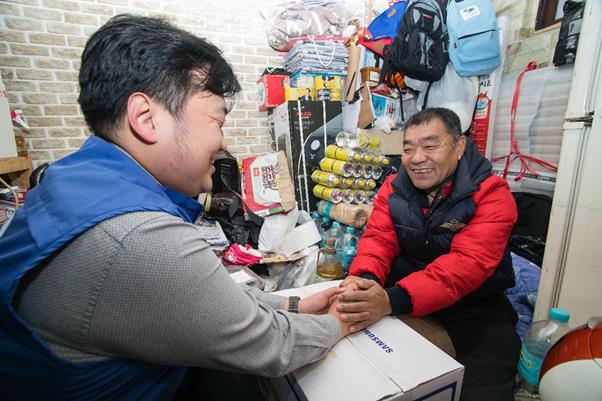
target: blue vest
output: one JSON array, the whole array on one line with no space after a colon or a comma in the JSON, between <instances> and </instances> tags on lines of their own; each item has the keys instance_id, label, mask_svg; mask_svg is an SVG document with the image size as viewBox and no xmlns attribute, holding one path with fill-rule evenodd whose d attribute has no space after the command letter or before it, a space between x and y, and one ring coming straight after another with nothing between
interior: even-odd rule
<instances>
[{"instance_id":1,"label":"blue vest","mask_svg":"<svg viewBox=\"0 0 602 401\"><path fill-rule=\"evenodd\" d=\"M80 150L52 164L48 169L41 184L28 192L26 205L18 210L0 242L0 399L5 400L164 400L172 398L186 372L185 368L161 366L134 360L112 359L96 362L73 363L57 356L14 310L13 299L20 280L30 270L70 241L88 229L109 218L136 211L162 211L193 223L203 208L192 198L162 186L124 152L98 137L89 138Z\"/></svg>"}]
</instances>

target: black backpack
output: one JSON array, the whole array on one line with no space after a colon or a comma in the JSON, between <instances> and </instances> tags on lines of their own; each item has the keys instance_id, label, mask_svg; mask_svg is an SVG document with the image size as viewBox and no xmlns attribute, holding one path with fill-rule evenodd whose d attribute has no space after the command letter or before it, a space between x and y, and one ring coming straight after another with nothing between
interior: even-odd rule
<instances>
[{"instance_id":1,"label":"black backpack","mask_svg":"<svg viewBox=\"0 0 602 401\"><path fill-rule=\"evenodd\" d=\"M568 0L563 7L564 16L563 16L560 29L558 41L556 45L553 60L555 66L566 64L574 63L578 44L585 4L584 2L579 2Z\"/></svg>"},{"instance_id":2,"label":"black backpack","mask_svg":"<svg viewBox=\"0 0 602 401\"><path fill-rule=\"evenodd\" d=\"M226 150L218 155L214 163L215 171L212 176L212 191L209 206L206 200L205 205L205 213L204 217L210 220L216 220L220 223L225 235L230 242L244 245L248 244L256 248L258 245L258 237L264 219L249 211L249 221L244 217L241 193L240 174L236 158Z\"/></svg>"},{"instance_id":3,"label":"black backpack","mask_svg":"<svg viewBox=\"0 0 602 401\"><path fill-rule=\"evenodd\" d=\"M381 75L381 81L391 86L391 78L396 72L400 72L407 76L418 80L431 82L439 80L443 75L449 59L448 52L448 37L446 25L446 0L413 0L408 6L399 27L399 31L391 45L385 51L385 59Z\"/></svg>"}]
</instances>

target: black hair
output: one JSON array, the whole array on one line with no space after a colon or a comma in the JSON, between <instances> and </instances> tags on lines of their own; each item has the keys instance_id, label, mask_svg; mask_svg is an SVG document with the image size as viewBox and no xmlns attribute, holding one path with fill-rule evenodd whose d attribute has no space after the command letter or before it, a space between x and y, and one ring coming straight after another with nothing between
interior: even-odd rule
<instances>
[{"instance_id":1,"label":"black hair","mask_svg":"<svg viewBox=\"0 0 602 401\"><path fill-rule=\"evenodd\" d=\"M159 102L176 118L181 114L186 100L193 94L206 90L216 95L232 97L242 89L232 69L217 47L205 40L174 26L163 19L122 14L112 18L94 33L87 42L82 55L79 75L80 93L78 100L87 123L94 134L110 140L114 131L121 123L126 111L128 97L133 93L141 91Z\"/></svg>"},{"instance_id":2,"label":"black hair","mask_svg":"<svg viewBox=\"0 0 602 401\"><path fill-rule=\"evenodd\" d=\"M433 107L422 110L410 117L404 128L404 132L410 127L424 124L429 122L436 118L438 118L443 124L447 133L453 136L455 140L459 139L462 135L461 124L460 120L456 113L449 109L438 107Z\"/></svg>"}]
</instances>

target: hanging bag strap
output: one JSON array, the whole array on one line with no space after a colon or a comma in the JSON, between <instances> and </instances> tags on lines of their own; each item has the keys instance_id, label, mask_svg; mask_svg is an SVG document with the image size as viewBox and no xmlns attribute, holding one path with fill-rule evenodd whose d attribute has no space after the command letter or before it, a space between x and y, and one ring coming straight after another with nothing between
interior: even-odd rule
<instances>
[{"instance_id":1,"label":"hanging bag strap","mask_svg":"<svg viewBox=\"0 0 602 401\"><path fill-rule=\"evenodd\" d=\"M537 68L537 65L535 61L531 61L523 71L518 75L514 95L512 102L511 109L510 136L510 150L507 155L494 158L494 162L499 160L506 159L506 160L503 172L503 178L506 179L510 165L514 160L519 159L521 167L519 173L514 179L515 181L519 181L526 175L527 171L536 177L540 175L529 165L529 161L555 172L557 171L557 167L552 164L531 156L522 154L519 148L515 133L515 127L518 101L520 96L520 90L521 84L524 74Z\"/></svg>"}]
</instances>

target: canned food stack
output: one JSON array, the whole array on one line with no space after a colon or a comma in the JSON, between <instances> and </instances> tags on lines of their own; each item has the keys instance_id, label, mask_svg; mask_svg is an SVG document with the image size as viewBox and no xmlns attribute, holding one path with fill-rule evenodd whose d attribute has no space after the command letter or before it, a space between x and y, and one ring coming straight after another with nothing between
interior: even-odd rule
<instances>
[{"instance_id":1,"label":"canned food stack","mask_svg":"<svg viewBox=\"0 0 602 401\"><path fill-rule=\"evenodd\" d=\"M312 181L316 184L313 189L313 194L318 198L335 203L360 204L372 205L374 199L377 183L383 172L383 168L390 164L389 159L382 154L380 139L364 134L351 133L342 131L336 136L336 145L327 146L324 157L319 163L320 169L312 172Z\"/></svg>"}]
</instances>

